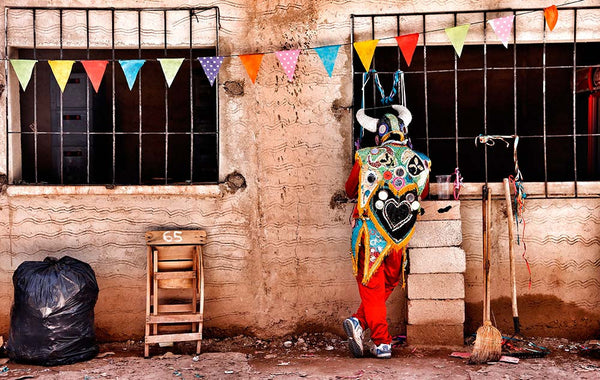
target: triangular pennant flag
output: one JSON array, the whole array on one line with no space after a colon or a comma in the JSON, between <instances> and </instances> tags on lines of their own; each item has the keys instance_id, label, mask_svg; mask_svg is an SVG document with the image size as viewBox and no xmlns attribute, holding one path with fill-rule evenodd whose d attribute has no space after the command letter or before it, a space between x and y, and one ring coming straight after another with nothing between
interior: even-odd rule
<instances>
[{"instance_id":1,"label":"triangular pennant flag","mask_svg":"<svg viewBox=\"0 0 600 380\"><path fill-rule=\"evenodd\" d=\"M330 78L332 74L339 49L340 45L332 45L328 46L318 47L314 49L316 51L320 58Z\"/></svg>"},{"instance_id":2,"label":"triangular pennant flag","mask_svg":"<svg viewBox=\"0 0 600 380\"><path fill-rule=\"evenodd\" d=\"M460 57L464 44L466 37L470 24L462 25L450 28L446 28L445 31L457 54Z\"/></svg>"},{"instance_id":3,"label":"triangular pennant flag","mask_svg":"<svg viewBox=\"0 0 600 380\"><path fill-rule=\"evenodd\" d=\"M370 40L366 41L355 42L353 45L366 71L370 71L369 70L374 52L379 40Z\"/></svg>"},{"instance_id":4,"label":"triangular pennant flag","mask_svg":"<svg viewBox=\"0 0 600 380\"><path fill-rule=\"evenodd\" d=\"M515 15L510 15L508 16L488 21L494 31L500 40L507 49L508 46L508 42L512 28Z\"/></svg>"},{"instance_id":5,"label":"triangular pennant flag","mask_svg":"<svg viewBox=\"0 0 600 380\"><path fill-rule=\"evenodd\" d=\"M558 16L558 11L556 5L551 6L544 9L544 13L546 21L550 30L553 31L554 28L557 22Z\"/></svg>"},{"instance_id":6,"label":"triangular pennant flag","mask_svg":"<svg viewBox=\"0 0 600 380\"><path fill-rule=\"evenodd\" d=\"M126 78L128 85L129 89L131 90L136 80L139 71L145 62L145 60L119 60L119 62Z\"/></svg>"},{"instance_id":7,"label":"triangular pennant flag","mask_svg":"<svg viewBox=\"0 0 600 380\"><path fill-rule=\"evenodd\" d=\"M254 54L240 55L239 57L243 64L249 76L253 83L255 82L263 56L260 52L259 54Z\"/></svg>"},{"instance_id":8,"label":"triangular pennant flag","mask_svg":"<svg viewBox=\"0 0 600 380\"><path fill-rule=\"evenodd\" d=\"M414 33L412 34L404 35L395 37L398 45L405 59L408 66L410 66L414 52L416 48L419 37L419 33Z\"/></svg>"},{"instance_id":9,"label":"triangular pennant flag","mask_svg":"<svg viewBox=\"0 0 600 380\"><path fill-rule=\"evenodd\" d=\"M219 71L225 57L219 56L213 56L211 57L198 57L198 61L199 61L209 81L212 87L214 83Z\"/></svg>"},{"instance_id":10,"label":"triangular pennant flag","mask_svg":"<svg viewBox=\"0 0 600 380\"><path fill-rule=\"evenodd\" d=\"M32 72L37 60L15 59L11 59L10 61L16 74L23 91L25 91L30 80Z\"/></svg>"},{"instance_id":11,"label":"triangular pennant flag","mask_svg":"<svg viewBox=\"0 0 600 380\"><path fill-rule=\"evenodd\" d=\"M85 61L80 61L83 66L94 89L97 94L101 83L108 61L104 60L83 60Z\"/></svg>"},{"instance_id":12,"label":"triangular pennant flag","mask_svg":"<svg viewBox=\"0 0 600 380\"><path fill-rule=\"evenodd\" d=\"M48 63L50 66L56 80L62 92L64 92L65 87L68 81L73 65L75 61L71 60L49 60Z\"/></svg>"},{"instance_id":13,"label":"triangular pennant flag","mask_svg":"<svg viewBox=\"0 0 600 380\"><path fill-rule=\"evenodd\" d=\"M183 62L184 58L158 58L157 60L159 61L163 71L166 80L169 88L171 85Z\"/></svg>"},{"instance_id":14,"label":"triangular pennant flag","mask_svg":"<svg viewBox=\"0 0 600 380\"><path fill-rule=\"evenodd\" d=\"M294 49L296 50L290 50L278 51L275 53L281 64L287 76L289 81L293 81L293 78L300 50Z\"/></svg>"}]
</instances>

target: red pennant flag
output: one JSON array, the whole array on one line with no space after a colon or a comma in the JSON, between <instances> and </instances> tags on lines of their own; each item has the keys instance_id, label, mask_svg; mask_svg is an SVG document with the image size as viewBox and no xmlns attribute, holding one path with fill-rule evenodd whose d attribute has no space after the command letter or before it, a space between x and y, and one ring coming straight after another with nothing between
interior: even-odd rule
<instances>
[{"instance_id":1,"label":"red pennant flag","mask_svg":"<svg viewBox=\"0 0 600 380\"><path fill-rule=\"evenodd\" d=\"M544 9L544 14L550 31L554 31L553 30L557 22L558 16L558 11L556 5L551 6Z\"/></svg>"},{"instance_id":2,"label":"red pennant flag","mask_svg":"<svg viewBox=\"0 0 600 380\"><path fill-rule=\"evenodd\" d=\"M408 66L410 66L414 52L416 48L419 37L419 33L414 33L412 34L404 35L396 37L395 38Z\"/></svg>"},{"instance_id":3,"label":"red pennant flag","mask_svg":"<svg viewBox=\"0 0 600 380\"><path fill-rule=\"evenodd\" d=\"M85 61L80 61L84 67L85 70L91 82L96 93L98 92L108 61L104 60L87 60Z\"/></svg>"}]
</instances>

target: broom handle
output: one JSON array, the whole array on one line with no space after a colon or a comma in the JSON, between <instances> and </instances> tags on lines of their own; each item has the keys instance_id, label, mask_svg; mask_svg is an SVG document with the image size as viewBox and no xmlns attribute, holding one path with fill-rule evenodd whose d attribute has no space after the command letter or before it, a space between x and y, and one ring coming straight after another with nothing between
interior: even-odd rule
<instances>
[{"instance_id":1,"label":"broom handle","mask_svg":"<svg viewBox=\"0 0 600 380\"><path fill-rule=\"evenodd\" d=\"M511 293L512 303L513 321L515 334L520 334L520 327L517 303L516 278L516 272L514 248L513 244L514 240L514 223L510 190L509 181L505 178L503 181L504 185L505 195L507 207L509 243L508 241L509 248L510 276L511 284Z\"/></svg>"},{"instance_id":2,"label":"broom handle","mask_svg":"<svg viewBox=\"0 0 600 380\"><path fill-rule=\"evenodd\" d=\"M491 298L490 293L491 289L490 284L490 264L491 242L491 218L492 204L491 200L492 196L492 192L491 189L488 189L487 200L487 216L486 221L487 225L486 227L487 231L486 242L486 282L487 314L487 321L491 320Z\"/></svg>"},{"instance_id":3,"label":"broom handle","mask_svg":"<svg viewBox=\"0 0 600 380\"><path fill-rule=\"evenodd\" d=\"M482 240L483 244L482 249L483 279L483 302L482 306L483 312L483 322L487 321L487 276L488 278L487 271L487 210L487 205L488 189L487 185L483 185L482 188Z\"/></svg>"}]
</instances>

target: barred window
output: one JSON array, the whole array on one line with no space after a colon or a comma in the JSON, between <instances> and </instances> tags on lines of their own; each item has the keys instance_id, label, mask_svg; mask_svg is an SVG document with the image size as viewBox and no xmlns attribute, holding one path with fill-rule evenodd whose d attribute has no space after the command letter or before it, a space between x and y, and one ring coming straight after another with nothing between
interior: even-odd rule
<instances>
[{"instance_id":1,"label":"barred window","mask_svg":"<svg viewBox=\"0 0 600 380\"><path fill-rule=\"evenodd\" d=\"M438 12L384 15L353 15L353 36L355 40L366 40L410 33L420 33L418 45L409 68L397 45L380 43L375 52L372 65L386 94L392 90L396 71L403 71L407 106L413 113L410 135L416 149L429 155L433 162L432 175L451 174L458 167L467 182L497 182L514 173L513 148L514 139L496 140L494 147L474 143L479 135L519 136L518 149L518 165L527 183L537 182L540 196L549 196L548 182L561 183L560 193L577 196L585 182L597 181L600 170L598 151L598 97L594 95L599 87L593 81L600 61L596 52L600 48L590 22L600 16L599 7L576 8L562 7L560 11L561 28L550 34L540 9L495 11ZM390 110L382 105L379 90L371 75L363 92L364 69L355 52L354 59L354 109L365 107L369 116L378 117ZM487 21L508 15L516 15L510 39L506 49L498 40ZM445 35L444 28L471 23L469 36L459 58ZM373 144L372 136L366 131L360 145ZM363 132L356 121L353 128L356 141ZM394 103L401 101L397 96Z\"/></svg>"},{"instance_id":2,"label":"barred window","mask_svg":"<svg viewBox=\"0 0 600 380\"><path fill-rule=\"evenodd\" d=\"M128 185L193 184L216 183L218 179L218 103L216 85L212 87L196 57L214 56L218 54L216 29L218 12L215 8L182 10L156 9L62 9L14 8L8 10L7 51L9 58L37 60L27 89L16 90L19 83L9 64L8 132L9 138L9 179L12 184L75 184ZM98 92L94 90L81 62L86 60L104 60L108 61ZM64 92L60 89L47 60L75 60ZM159 62L159 58L183 58L183 62L169 88ZM119 60L145 60L130 90ZM42 34L47 31L42 17L58 18L58 28L52 29L61 41L40 41ZM76 40L77 33L83 34L83 39Z\"/></svg>"}]
</instances>

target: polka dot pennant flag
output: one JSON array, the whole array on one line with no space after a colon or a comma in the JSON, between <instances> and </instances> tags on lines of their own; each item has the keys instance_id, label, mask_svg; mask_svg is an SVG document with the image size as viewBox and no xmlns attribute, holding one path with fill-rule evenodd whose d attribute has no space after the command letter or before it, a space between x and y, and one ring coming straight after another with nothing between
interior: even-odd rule
<instances>
[{"instance_id":1,"label":"polka dot pennant flag","mask_svg":"<svg viewBox=\"0 0 600 380\"><path fill-rule=\"evenodd\" d=\"M170 87L181 66L183 62L184 58L157 58L160 64L167 83L168 87Z\"/></svg>"},{"instance_id":2,"label":"polka dot pennant flag","mask_svg":"<svg viewBox=\"0 0 600 380\"><path fill-rule=\"evenodd\" d=\"M209 81L212 87L214 83L224 59L224 57L220 56L212 56L210 57L199 57L197 58L201 65Z\"/></svg>"},{"instance_id":3,"label":"polka dot pennant flag","mask_svg":"<svg viewBox=\"0 0 600 380\"><path fill-rule=\"evenodd\" d=\"M290 82L293 81L293 78L296 67L297 61L300 51L301 50L296 49L290 50L278 51L275 53L281 64Z\"/></svg>"},{"instance_id":4,"label":"polka dot pennant flag","mask_svg":"<svg viewBox=\"0 0 600 380\"><path fill-rule=\"evenodd\" d=\"M513 25L514 15L508 16L488 21L494 31L498 37L505 47L508 47L508 43Z\"/></svg>"},{"instance_id":5,"label":"polka dot pennant flag","mask_svg":"<svg viewBox=\"0 0 600 380\"><path fill-rule=\"evenodd\" d=\"M340 45L332 45L330 46L326 46L314 48L321 60L330 78L332 74L339 49Z\"/></svg>"},{"instance_id":6,"label":"polka dot pennant flag","mask_svg":"<svg viewBox=\"0 0 600 380\"><path fill-rule=\"evenodd\" d=\"M414 52L416 48L418 41L419 37L419 33L414 33L412 34L404 35L396 37L395 38L408 66L410 66Z\"/></svg>"},{"instance_id":7,"label":"polka dot pennant flag","mask_svg":"<svg viewBox=\"0 0 600 380\"><path fill-rule=\"evenodd\" d=\"M50 66L56 80L62 92L64 92L66 85L72 69L72 67L75 61L71 60L49 60L48 63Z\"/></svg>"},{"instance_id":8,"label":"polka dot pennant flag","mask_svg":"<svg viewBox=\"0 0 600 380\"><path fill-rule=\"evenodd\" d=\"M468 31L470 24L462 25L450 28L446 28L445 31L457 54L460 58L464 44Z\"/></svg>"},{"instance_id":9,"label":"polka dot pennant flag","mask_svg":"<svg viewBox=\"0 0 600 380\"><path fill-rule=\"evenodd\" d=\"M553 31L554 28L557 22L558 16L558 11L556 5L551 6L544 9L544 13L546 21L550 30Z\"/></svg>"},{"instance_id":10,"label":"polka dot pennant flag","mask_svg":"<svg viewBox=\"0 0 600 380\"><path fill-rule=\"evenodd\" d=\"M252 54L240 55L239 57L243 64L249 76L253 83L255 83L258 72L262 61L263 56L262 52L257 54Z\"/></svg>"},{"instance_id":11,"label":"polka dot pennant flag","mask_svg":"<svg viewBox=\"0 0 600 380\"><path fill-rule=\"evenodd\" d=\"M16 74L23 91L25 91L30 80L32 72L37 60L15 59L11 59L10 62Z\"/></svg>"},{"instance_id":12,"label":"polka dot pennant flag","mask_svg":"<svg viewBox=\"0 0 600 380\"><path fill-rule=\"evenodd\" d=\"M128 84L129 89L131 90L136 80L139 71L145 62L145 60L118 60L124 73Z\"/></svg>"}]
</instances>

